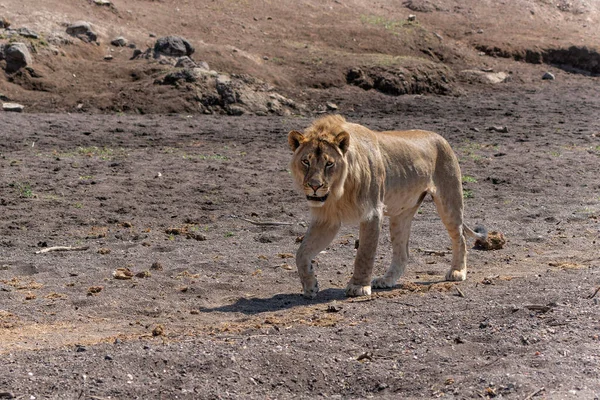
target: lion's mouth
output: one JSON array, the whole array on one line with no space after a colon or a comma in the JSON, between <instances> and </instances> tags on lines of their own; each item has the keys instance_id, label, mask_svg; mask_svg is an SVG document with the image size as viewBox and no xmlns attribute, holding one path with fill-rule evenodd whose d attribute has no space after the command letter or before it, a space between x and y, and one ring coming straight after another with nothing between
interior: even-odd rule
<instances>
[{"instance_id":1,"label":"lion's mouth","mask_svg":"<svg viewBox=\"0 0 600 400\"><path fill-rule=\"evenodd\" d=\"M312 196L308 195L306 196L307 200L312 201L316 201L323 202L327 199L328 195L328 194L323 195L325 196Z\"/></svg>"}]
</instances>

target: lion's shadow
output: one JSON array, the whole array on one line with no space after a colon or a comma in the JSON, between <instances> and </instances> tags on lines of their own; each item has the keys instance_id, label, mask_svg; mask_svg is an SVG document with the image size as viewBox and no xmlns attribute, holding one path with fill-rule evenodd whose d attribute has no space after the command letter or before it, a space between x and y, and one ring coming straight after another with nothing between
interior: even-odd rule
<instances>
[{"instance_id":1,"label":"lion's shadow","mask_svg":"<svg viewBox=\"0 0 600 400\"><path fill-rule=\"evenodd\" d=\"M307 299L298 293L277 294L269 298L240 298L232 304L211 308L201 308L199 311L203 313L219 312L234 313L240 313L248 315L254 315L266 312L271 312L285 310L297 307L315 305L327 303L336 300L340 301L346 299L344 289L337 289L329 288L319 292L315 299Z\"/></svg>"}]
</instances>

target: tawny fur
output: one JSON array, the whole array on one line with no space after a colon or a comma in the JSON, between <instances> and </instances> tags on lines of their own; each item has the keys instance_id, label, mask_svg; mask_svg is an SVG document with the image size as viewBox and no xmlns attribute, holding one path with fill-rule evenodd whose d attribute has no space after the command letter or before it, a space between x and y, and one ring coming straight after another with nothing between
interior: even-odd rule
<instances>
[{"instance_id":1,"label":"tawny fur","mask_svg":"<svg viewBox=\"0 0 600 400\"><path fill-rule=\"evenodd\" d=\"M354 273L346 289L346 294L350 296L369 295L372 287L392 287L403 272L408 258L408 238L413 217L426 195L431 195L452 240L453 248L452 266L446 277L449 280L464 280L466 276L466 246L464 234L479 238L486 235L474 232L463 223L463 204L461 174L457 159L447 141L436 133L418 130L377 132L360 125L347 122L342 116L332 115L317 120L302 133L293 130L288 136L289 144L294 153L290 165L293 177L298 187L307 197L311 212L312 222L295 257L305 297L314 297L319 289L311 260L332 241L342 223L359 223L360 246L355 260ZM371 280L373 266L383 214L389 216L393 251L392 264L384 276Z\"/></svg>"}]
</instances>

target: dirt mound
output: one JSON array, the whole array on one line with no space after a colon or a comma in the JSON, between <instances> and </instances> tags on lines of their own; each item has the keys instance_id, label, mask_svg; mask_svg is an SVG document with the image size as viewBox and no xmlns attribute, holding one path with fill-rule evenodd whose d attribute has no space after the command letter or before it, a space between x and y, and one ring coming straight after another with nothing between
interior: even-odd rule
<instances>
[{"instance_id":1,"label":"dirt mound","mask_svg":"<svg viewBox=\"0 0 600 400\"><path fill-rule=\"evenodd\" d=\"M23 42L31 53L32 63L0 77L0 91L7 99L26 105L26 111L175 112L195 113L199 112L276 114L301 113L303 103L310 104L308 111L323 108L313 100L327 97L330 89L351 91L353 85L390 95L413 94L458 94L464 82L453 78L461 71L496 66L498 56L530 62L544 62L596 74L598 40L593 28L598 24L599 6L588 2L562 2L510 1L492 6L484 2L444 0L409 0L401 4L385 0L376 7L364 0L328 3L312 0L297 5L236 3L228 4L181 3L171 0L156 2L110 2L110 6L93 2L48 0L37 5L35 10L22 1L6 0L3 17L7 20L0 43ZM232 81L221 86L210 76L204 86L191 70L176 70L175 62L152 56L155 52L165 53L167 58L187 57L197 65L184 64L176 68L194 68L203 63ZM87 27L83 34L73 35L73 26ZM136 53L149 53L150 57L131 57ZM166 85L154 84L168 76ZM514 77L518 81L527 81L526 77ZM232 98L224 92L237 92ZM482 50L488 57L478 56Z\"/></svg>"},{"instance_id":2,"label":"dirt mound","mask_svg":"<svg viewBox=\"0 0 600 400\"><path fill-rule=\"evenodd\" d=\"M415 68L391 67L356 67L352 68L347 72L346 79L348 84L357 86L365 90L369 90L374 89L382 93L395 96L410 94L439 94L444 95L453 93L452 83L454 80L452 71L448 68L439 64L434 64L426 65L425 63Z\"/></svg>"},{"instance_id":3,"label":"dirt mound","mask_svg":"<svg viewBox=\"0 0 600 400\"><path fill-rule=\"evenodd\" d=\"M529 49L520 49L500 48L496 46L478 45L477 49L489 56L507 58L511 58L517 61L522 61L534 64L548 64L560 68L569 72L580 73L591 75L600 75L600 54L597 50L585 47L571 46L567 48Z\"/></svg>"}]
</instances>

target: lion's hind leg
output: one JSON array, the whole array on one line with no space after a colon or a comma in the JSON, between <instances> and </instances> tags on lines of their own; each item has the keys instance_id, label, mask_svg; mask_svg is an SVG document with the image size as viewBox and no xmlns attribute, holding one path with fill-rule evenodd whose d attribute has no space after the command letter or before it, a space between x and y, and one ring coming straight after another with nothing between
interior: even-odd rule
<instances>
[{"instance_id":1,"label":"lion's hind leg","mask_svg":"<svg viewBox=\"0 0 600 400\"><path fill-rule=\"evenodd\" d=\"M467 255L466 242L463 230L463 208L461 186L457 185L459 192L449 197L438 194L433 196L434 201L439 215L447 230L452 242L452 261L451 268L447 273L445 279L449 281L462 281L466 279L467 271Z\"/></svg>"},{"instance_id":2,"label":"lion's hind leg","mask_svg":"<svg viewBox=\"0 0 600 400\"><path fill-rule=\"evenodd\" d=\"M409 258L409 250L408 246L411 226L413 218L419 207L421 202L417 206L406 210L398 215L390 217L390 230L393 254L391 264L384 275L373 279L372 284L372 288L392 288L403 274Z\"/></svg>"}]
</instances>

